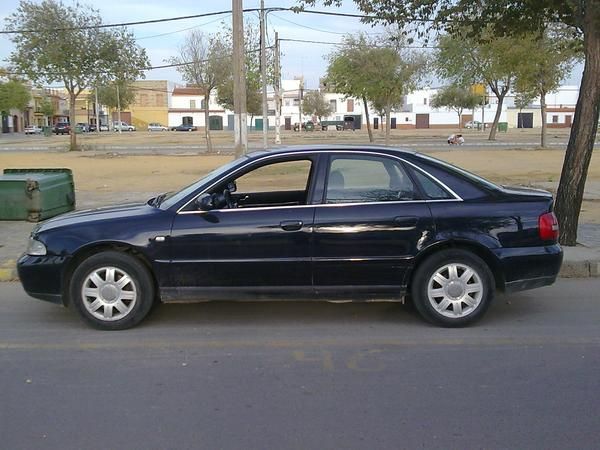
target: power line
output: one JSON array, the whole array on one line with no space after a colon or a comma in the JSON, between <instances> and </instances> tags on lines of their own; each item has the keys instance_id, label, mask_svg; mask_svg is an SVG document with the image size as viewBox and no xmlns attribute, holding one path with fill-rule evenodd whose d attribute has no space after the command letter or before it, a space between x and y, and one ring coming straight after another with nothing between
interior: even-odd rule
<instances>
[{"instance_id":1,"label":"power line","mask_svg":"<svg viewBox=\"0 0 600 450\"><path fill-rule=\"evenodd\" d=\"M68 31L90 29L96 29L151 24L184 20L218 15L231 14L232 10L224 10L213 12L184 16L136 21L108 24L87 25L83 26L73 27L53 28L51 31ZM385 16L359 14L355 13L345 13L329 11L314 10L283 7L271 7L264 10L270 12L293 12L297 14L308 14L341 17L348 17L373 20L386 20ZM0 35L5 34L34 33L49 31L48 29L20 29L18 30L0 30ZM435 19L427 19L411 18L410 21L415 22L435 22ZM243 9L243 13L250 12L257 12L261 10L260 8ZM445 20L445 24L453 20Z\"/></svg>"},{"instance_id":2,"label":"power line","mask_svg":"<svg viewBox=\"0 0 600 450\"><path fill-rule=\"evenodd\" d=\"M287 38L283 38L279 41L294 42L306 43L315 44L319 44L332 45L339 46L344 45L344 42L336 42L324 41L308 40ZM416 46L412 45L408 46L392 46L394 45L386 46L382 46L370 45L370 47L375 48L395 48L418 49L433 49L440 48L437 46Z\"/></svg>"},{"instance_id":3,"label":"power line","mask_svg":"<svg viewBox=\"0 0 600 450\"><path fill-rule=\"evenodd\" d=\"M277 19L297 26L315 31L325 33L339 35L343 35L348 33L342 32L338 32L325 30L313 27L307 25L303 25L298 23L278 16L279 15L272 14L273 17L277 18Z\"/></svg>"},{"instance_id":4,"label":"power line","mask_svg":"<svg viewBox=\"0 0 600 450\"><path fill-rule=\"evenodd\" d=\"M219 17L216 19L200 24L185 28L174 31L153 35L148 36L136 37L135 40L137 41L141 40L148 39L170 35L190 30L208 25L216 22L222 20L226 20L227 16L225 17Z\"/></svg>"}]
</instances>

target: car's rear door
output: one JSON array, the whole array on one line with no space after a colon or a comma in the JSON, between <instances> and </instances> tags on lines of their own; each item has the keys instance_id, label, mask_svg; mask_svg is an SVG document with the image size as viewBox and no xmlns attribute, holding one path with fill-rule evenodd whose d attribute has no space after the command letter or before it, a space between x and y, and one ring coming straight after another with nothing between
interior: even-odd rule
<instances>
[{"instance_id":1,"label":"car's rear door","mask_svg":"<svg viewBox=\"0 0 600 450\"><path fill-rule=\"evenodd\" d=\"M315 213L314 232L314 287L320 294L348 292L352 297L362 292L399 292L399 287L403 285L406 273L412 266L414 257L433 229L433 223L427 203L421 199L417 187L400 160L394 157L356 152L352 153L334 153L329 157L322 205L317 206Z\"/></svg>"}]
</instances>

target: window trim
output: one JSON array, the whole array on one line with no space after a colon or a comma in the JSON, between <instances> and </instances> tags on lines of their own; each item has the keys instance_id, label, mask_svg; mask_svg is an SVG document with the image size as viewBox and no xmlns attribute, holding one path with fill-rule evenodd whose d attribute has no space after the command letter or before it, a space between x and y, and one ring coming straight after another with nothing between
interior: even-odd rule
<instances>
[{"instance_id":1,"label":"window trim","mask_svg":"<svg viewBox=\"0 0 600 450\"><path fill-rule=\"evenodd\" d=\"M242 211L263 210L287 208L324 207L335 207L369 205L381 204L388 205L399 204L418 203L462 202L464 200L444 183L434 176L410 161L398 156L380 152L348 149L342 150L317 150L297 151L263 156L262 158L248 162L222 177L201 190L198 194L192 195L190 199L177 209L176 214L207 214L213 212L227 212ZM453 196L454 198L450 199L430 200L426 199L422 200L393 201L389 202L355 203L342 203L330 204L320 203L309 203L305 205L279 206L254 207L235 209L216 209L209 211L184 211L185 208L197 198L228 178L256 163L266 161L270 159L293 157L302 155L306 155L313 160L313 165L321 166L319 159L323 156L327 158L331 155L336 153L349 154L376 155L395 159L414 168L429 177ZM320 180L311 180L307 201L311 201L313 196L312 193L318 188L317 184ZM314 174L319 175L321 171L315 170ZM325 186L323 186L323 197L325 194ZM311 177L313 176L312 169L311 170Z\"/></svg>"}]
</instances>

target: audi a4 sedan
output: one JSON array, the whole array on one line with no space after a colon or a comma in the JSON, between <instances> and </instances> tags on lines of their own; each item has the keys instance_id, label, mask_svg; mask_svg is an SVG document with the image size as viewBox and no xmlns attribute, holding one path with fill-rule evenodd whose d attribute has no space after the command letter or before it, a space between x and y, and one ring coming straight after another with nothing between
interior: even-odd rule
<instances>
[{"instance_id":1,"label":"audi a4 sedan","mask_svg":"<svg viewBox=\"0 0 600 450\"><path fill-rule=\"evenodd\" d=\"M156 303L220 300L248 300L403 301L408 297L424 319L440 326L462 327L483 317L497 290L511 292L553 284L562 263L562 251L557 241L559 232L551 194L542 190L500 186L447 163L416 152L373 146L304 146L252 153L222 166L179 192L157 195L146 202L69 213L40 223L32 232L27 251L18 261L19 277L28 295L74 308L92 326L102 329L124 329L138 324Z\"/></svg>"}]
</instances>

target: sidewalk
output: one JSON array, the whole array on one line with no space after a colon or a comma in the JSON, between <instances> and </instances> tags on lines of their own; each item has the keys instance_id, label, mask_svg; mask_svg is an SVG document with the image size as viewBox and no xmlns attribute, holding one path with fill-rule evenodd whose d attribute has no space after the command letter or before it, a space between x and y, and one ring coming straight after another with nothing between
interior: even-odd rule
<instances>
[{"instance_id":1,"label":"sidewalk","mask_svg":"<svg viewBox=\"0 0 600 450\"><path fill-rule=\"evenodd\" d=\"M579 228L578 237L579 246L575 247L564 247L564 256L562 268L560 273L560 277L574 278L600 277L600 224L581 224ZM29 235L35 224L21 221L0 221L0 281L17 281L16 261L26 248ZM88 193L77 193L77 209L81 210L119 203L143 201L151 197L153 193L139 192L132 192L127 194L101 193L96 193L92 195Z\"/></svg>"}]
</instances>

